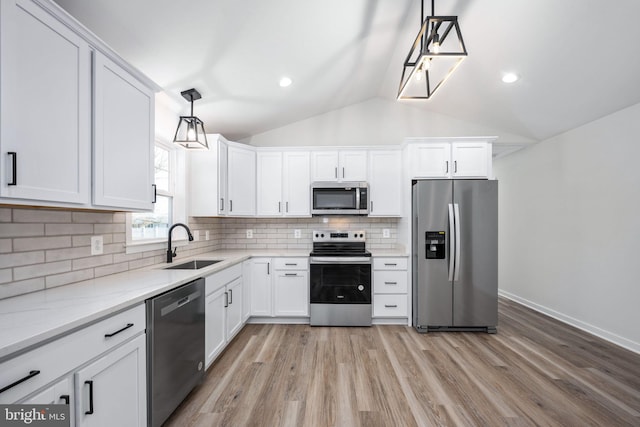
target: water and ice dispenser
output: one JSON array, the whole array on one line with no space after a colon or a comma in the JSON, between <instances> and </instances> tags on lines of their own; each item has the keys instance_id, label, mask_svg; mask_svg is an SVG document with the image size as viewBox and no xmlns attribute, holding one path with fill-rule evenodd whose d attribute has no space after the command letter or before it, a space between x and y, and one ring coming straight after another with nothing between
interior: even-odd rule
<instances>
[{"instance_id":1,"label":"water and ice dispenser","mask_svg":"<svg viewBox=\"0 0 640 427\"><path fill-rule=\"evenodd\" d=\"M426 256L424 257L427 259L445 259L445 241L446 233L443 231L426 231L425 234Z\"/></svg>"}]
</instances>

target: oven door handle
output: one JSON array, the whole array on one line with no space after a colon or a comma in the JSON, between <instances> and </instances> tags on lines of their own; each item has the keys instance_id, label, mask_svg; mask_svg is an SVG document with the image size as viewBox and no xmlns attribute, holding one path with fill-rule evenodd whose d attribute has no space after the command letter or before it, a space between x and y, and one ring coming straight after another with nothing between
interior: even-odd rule
<instances>
[{"instance_id":1,"label":"oven door handle","mask_svg":"<svg viewBox=\"0 0 640 427\"><path fill-rule=\"evenodd\" d=\"M371 257L310 257L310 264L371 264Z\"/></svg>"}]
</instances>

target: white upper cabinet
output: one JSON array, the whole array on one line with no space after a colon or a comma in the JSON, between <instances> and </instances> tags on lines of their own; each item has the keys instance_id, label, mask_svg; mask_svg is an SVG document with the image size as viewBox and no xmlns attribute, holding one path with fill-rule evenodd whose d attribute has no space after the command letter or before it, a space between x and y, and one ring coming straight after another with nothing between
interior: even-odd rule
<instances>
[{"instance_id":1,"label":"white upper cabinet","mask_svg":"<svg viewBox=\"0 0 640 427\"><path fill-rule=\"evenodd\" d=\"M281 152L268 151L268 152L261 151L257 153L257 216L281 216L283 212L282 183L283 179L282 156Z\"/></svg>"},{"instance_id":2,"label":"white upper cabinet","mask_svg":"<svg viewBox=\"0 0 640 427\"><path fill-rule=\"evenodd\" d=\"M370 200L369 213L370 217L377 216L386 217L402 215L402 154L400 150L371 150L369 153L369 196Z\"/></svg>"},{"instance_id":3,"label":"white upper cabinet","mask_svg":"<svg viewBox=\"0 0 640 427\"><path fill-rule=\"evenodd\" d=\"M411 178L441 178L445 179L458 178L490 178L492 173L491 145L490 138L483 139L462 138L444 141L440 140L421 141L411 142L408 148L409 152Z\"/></svg>"},{"instance_id":4,"label":"white upper cabinet","mask_svg":"<svg viewBox=\"0 0 640 427\"><path fill-rule=\"evenodd\" d=\"M310 216L310 153L306 151L285 151L283 154L283 189L284 215L301 217Z\"/></svg>"},{"instance_id":5,"label":"white upper cabinet","mask_svg":"<svg viewBox=\"0 0 640 427\"><path fill-rule=\"evenodd\" d=\"M312 171L312 177L311 181L366 181L367 177L367 150L344 150L342 151L314 151L311 153Z\"/></svg>"},{"instance_id":6,"label":"white upper cabinet","mask_svg":"<svg viewBox=\"0 0 640 427\"><path fill-rule=\"evenodd\" d=\"M453 168L452 177L481 178L490 177L492 160L491 157L491 145L486 142L454 142L451 146L452 152Z\"/></svg>"},{"instance_id":7,"label":"white upper cabinet","mask_svg":"<svg viewBox=\"0 0 640 427\"><path fill-rule=\"evenodd\" d=\"M209 150L196 150L188 152L188 176L189 202L190 206L189 215L194 216L225 216L228 208L227 191L227 143L220 135L207 135Z\"/></svg>"},{"instance_id":8,"label":"white upper cabinet","mask_svg":"<svg viewBox=\"0 0 640 427\"><path fill-rule=\"evenodd\" d=\"M283 216L294 216L299 217L310 216L310 194L309 151L257 151L257 215L274 217Z\"/></svg>"},{"instance_id":9,"label":"white upper cabinet","mask_svg":"<svg viewBox=\"0 0 640 427\"><path fill-rule=\"evenodd\" d=\"M91 98L91 66L89 44L45 11L28 0L3 0L0 4L0 148L1 152L0 171L0 197L23 199L20 203L57 202L88 206L90 200Z\"/></svg>"},{"instance_id":10,"label":"white upper cabinet","mask_svg":"<svg viewBox=\"0 0 640 427\"><path fill-rule=\"evenodd\" d=\"M93 201L95 205L132 210L151 210L154 196L153 192L154 172L153 156L154 138L154 116L155 108L153 91L142 84L122 68L98 52L94 52L94 192Z\"/></svg>"},{"instance_id":11,"label":"white upper cabinet","mask_svg":"<svg viewBox=\"0 0 640 427\"><path fill-rule=\"evenodd\" d=\"M153 197L154 84L119 58L110 48L67 15L53 1L3 0L0 4L0 149L0 196L3 203L124 210L151 210Z\"/></svg>"},{"instance_id":12,"label":"white upper cabinet","mask_svg":"<svg viewBox=\"0 0 640 427\"><path fill-rule=\"evenodd\" d=\"M228 181L228 197L229 201L228 214L232 216L254 216L256 213L256 152L252 149L247 149L234 146L228 146L228 161L227 165L228 171L227 177Z\"/></svg>"}]
</instances>

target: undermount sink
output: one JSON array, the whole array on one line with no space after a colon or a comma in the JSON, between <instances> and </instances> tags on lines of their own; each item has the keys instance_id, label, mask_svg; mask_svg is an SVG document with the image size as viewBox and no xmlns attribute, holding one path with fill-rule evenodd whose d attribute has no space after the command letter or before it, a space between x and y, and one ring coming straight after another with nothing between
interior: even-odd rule
<instances>
[{"instance_id":1,"label":"undermount sink","mask_svg":"<svg viewBox=\"0 0 640 427\"><path fill-rule=\"evenodd\" d=\"M203 268L214 264L223 261L221 260L194 260L191 261L175 265L169 267L165 267L165 269L184 269L195 270Z\"/></svg>"}]
</instances>

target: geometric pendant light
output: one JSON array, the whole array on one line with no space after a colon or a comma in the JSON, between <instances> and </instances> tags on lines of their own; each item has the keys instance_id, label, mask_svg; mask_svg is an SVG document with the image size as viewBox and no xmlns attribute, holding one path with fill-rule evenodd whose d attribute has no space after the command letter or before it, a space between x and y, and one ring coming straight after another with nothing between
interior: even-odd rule
<instances>
[{"instance_id":1,"label":"geometric pendant light","mask_svg":"<svg viewBox=\"0 0 640 427\"><path fill-rule=\"evenodd\" d=\"M200 150L209 149L203 123L200 119L193 114L193 103L195 100L202 99L200 93L195 89L190 89L180 93L184 98L191 103L191 116L180 116L180 120L175 134L173 142L179 144L188 149L193 149Z\"/></svg>"},{"instance_id":2,"label":"geometric pendant light","mask_svg":"<svg viewBox=\"0 0 640 427\"><path fill-rule=\"evenodd\" d=\"M422 0L421 15L421 28L404 62L402 74L397 96L397 100L421 100L430 99L433 95L453 73L467 55L466 49L459 26L457 16L435 16L434 9L434 0L431 3L431 16L424 18L424 0Z\"/></svg>"}]
</instances>

